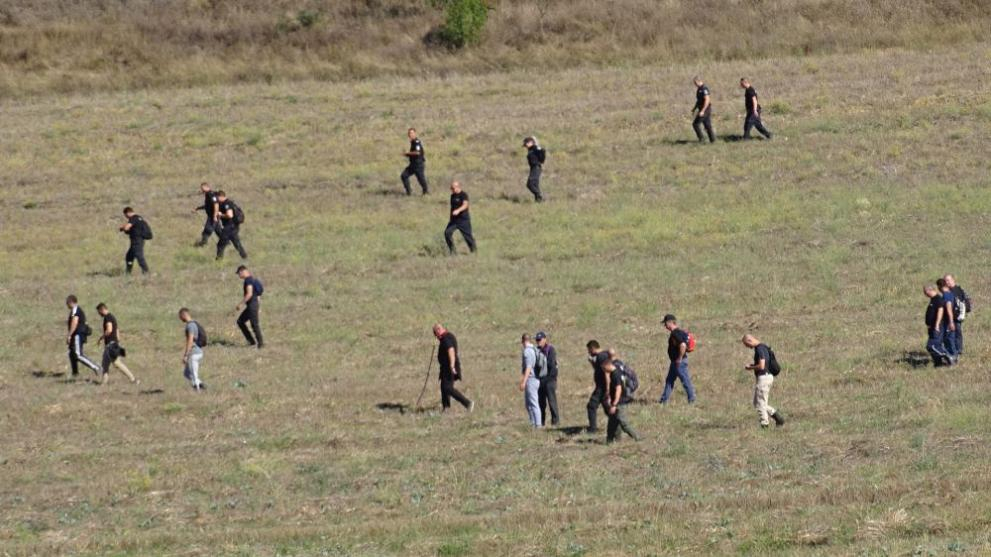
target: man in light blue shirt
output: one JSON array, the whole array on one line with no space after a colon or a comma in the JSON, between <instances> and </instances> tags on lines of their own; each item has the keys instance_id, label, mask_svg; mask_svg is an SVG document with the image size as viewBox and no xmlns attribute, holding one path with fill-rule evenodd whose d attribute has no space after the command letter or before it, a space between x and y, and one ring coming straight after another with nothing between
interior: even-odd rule
<instances>
[{"instance_id":1,"label":"man in light blue shirt","mask_svg":"<svg viewBox=\"0 0 991 557\"><path fill-rule=\"evenodd\" d=\"M520 390L525 394L524 400L531 426L537 428L542 428L542 418L538 400L540 383L535 369L537 365L538 354L536 348L532 343L528 334L523 334L521 340L522 346Z\"/></svg>"}]
</instances>

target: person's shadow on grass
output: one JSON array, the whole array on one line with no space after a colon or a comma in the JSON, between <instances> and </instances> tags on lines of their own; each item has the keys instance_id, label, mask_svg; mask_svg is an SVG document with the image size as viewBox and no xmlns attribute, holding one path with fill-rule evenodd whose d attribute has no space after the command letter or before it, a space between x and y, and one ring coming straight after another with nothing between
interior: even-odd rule
<instances>
[{"instance_id":1,"label":"person's shadow on grass","mask_svg":"<svg viewBox=\"0 0 991 557\"><path fill-rule=\"evenodd\" d=\"M905 351L902 356L896 359L894 363L906 364L913 369L928 367L931 362L931 357L927 352L915 351Z\"/></svg>"}]
</instances>

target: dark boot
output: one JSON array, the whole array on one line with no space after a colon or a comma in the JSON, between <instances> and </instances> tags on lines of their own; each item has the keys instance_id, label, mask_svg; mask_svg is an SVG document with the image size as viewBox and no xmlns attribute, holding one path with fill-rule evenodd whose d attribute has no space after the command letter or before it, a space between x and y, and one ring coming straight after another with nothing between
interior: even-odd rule
<instances>
[{"instance_id":1,"label":"dark boot","mask_svg":"<svg viewBox=\"0 0 991 557\"><path fill-rule=\"evenodd\" d=\"M780 412L776 412L770 416L778 427L783 426L785 422L784 418L781 416Z\"/></svg>"}]
</instances>

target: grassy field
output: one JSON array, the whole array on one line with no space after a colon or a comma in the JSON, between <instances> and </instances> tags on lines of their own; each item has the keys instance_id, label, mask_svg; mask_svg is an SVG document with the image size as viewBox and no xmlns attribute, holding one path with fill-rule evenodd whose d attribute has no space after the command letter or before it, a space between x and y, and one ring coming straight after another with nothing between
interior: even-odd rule
<instances>
[{"instance_id":1,"label":"grassy field","mask_svg":"<svg viewBox=\"0 0 991 557\"><path fill-rule=\"evenodd\" d=\"M0 555L666 555L671 554L934 555L991 552L988 344L988 176L991 106L987 43L922 52L894 50L737 63L419 79L380 78L353 84L251 85L9 100L0 105L0 223ZM702 343L692 363L700 404L636 405L631 417L646 439L607 447L602 436L528 430L517 382L519 333L546 329L560 352L563 425L582 426L591 377L582 347L591 337L618 349L639 372L646 403L659 397L666 340L658 318L674 311ZM266 290L262 319L269 346L261 353L242 347L233 309L241 292L233 258L217 264L211 250L191 247L201 227L196 189L203 179L225 188L247 211L243 239ZM93 321L97 302L105 301L118 316L139 388L115 375L109 387L65 380L63 299L76 293ZM921 285L951 271L976 300L962 366L940 373L925 364ZM474 415L440 415L436 381L429 382L427 413L412 412L433 343L430 324L447 323L463 345L467 394L479 403ZM703 72L713 92L716 132L731 140L741 129L739 75L753 76L775 140L694 145L689 116L693 73ZM786 367L771 396L790 422L782 430L758 430L741 334L750 331L771 344ZM445 257L446 183L456 176L471 195L479 254ZM212 334L201 374L212 390L197 396L181 378L179 306L187 305ZM122 276L125 240L115 231L126 203L150 220L157 238L147 247L152 276ZM405 129L419 127L435 194L426 198L398 196ZM548 149L544 206L529 203L520 139L534 132Z\"/></svg>"}]
</instances>

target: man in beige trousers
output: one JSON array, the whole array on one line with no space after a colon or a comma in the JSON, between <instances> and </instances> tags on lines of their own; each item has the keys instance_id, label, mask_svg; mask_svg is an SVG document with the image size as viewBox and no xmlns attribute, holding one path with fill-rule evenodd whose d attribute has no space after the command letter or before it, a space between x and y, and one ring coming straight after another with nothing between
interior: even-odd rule
<instances>
[{"instance_id":1,"label":"man in beige trousers","mask_svg":"<svg viewBox=\"0 0 991 557\"><path fill-rule=\"evenodd\" d=\"M761 427L767 428L772 418L777 426L784 426L784 420L778 411L768 404L769 394L776 372L772 373L772 360L770 348L754 336L747 334L741 339L744 345L754 350L754 361L744 368L754 372L756 381L753 399L753 404L758 413Z\"/></svg>"}]
</instances>

